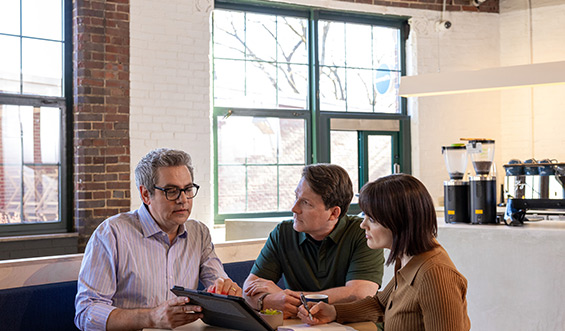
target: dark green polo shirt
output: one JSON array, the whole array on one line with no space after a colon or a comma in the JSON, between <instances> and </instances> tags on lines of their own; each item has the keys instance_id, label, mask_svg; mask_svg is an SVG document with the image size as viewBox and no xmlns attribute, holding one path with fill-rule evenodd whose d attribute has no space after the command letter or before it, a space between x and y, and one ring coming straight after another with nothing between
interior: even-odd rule
<instances>
[{"instance_id":1,"label":"dark green polo shirt","mask_svg":"<svg viewBox=\"0 0 565 331\"><path fill-rule=\"evenodd\" d=\"M344 286L347 281L354 280L369 280L381 285L383 273L384 258L382 249L372 250L367 245L364 230L360 228L361 218L354 216L345 216L340 219L331 233L323 241L316 241L308 235L294 230L292 220L281 222L270 234L251 271L256 276L278 282L284 273L285 285L288 289L298 291L319 291L330 288Z\"/></svg>"}]
</instances>

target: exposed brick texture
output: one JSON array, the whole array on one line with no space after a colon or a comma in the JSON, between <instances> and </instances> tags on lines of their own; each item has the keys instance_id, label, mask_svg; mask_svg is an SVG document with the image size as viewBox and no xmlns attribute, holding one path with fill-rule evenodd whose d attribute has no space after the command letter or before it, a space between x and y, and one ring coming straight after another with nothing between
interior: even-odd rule
<instances>
[{"instance_id":1,"label":"exposed brick texture","mask_svg":"<svg viewBox=\"0 0 565 331\"><path fill-rule=\"evenodd\" d=\"M399 7L418 9L434 10L439 11L443 10L443 0L337 0L339 1L357 3L371 4L384 6ZM499 13L499 0L487 0L479 6L477 7L472 4L472 0L446 0L446 11L460 11L483 12Z\"/></svg>"},{"instance_id":2,"label":"exposed brick texture","mask_svg":"<svg viewBox=\"0 0 565 331\"><path fill-rule=\"evenodd\" d=\"M117 213L129 210L130 199L129 184L130 165L129 118L129 0L75 0L73 8L74 48L73 54L74 74L74 156L74 222L79 235L79 250L83 249L91 233L104 219Z\"/></svg>"}]
</instances>

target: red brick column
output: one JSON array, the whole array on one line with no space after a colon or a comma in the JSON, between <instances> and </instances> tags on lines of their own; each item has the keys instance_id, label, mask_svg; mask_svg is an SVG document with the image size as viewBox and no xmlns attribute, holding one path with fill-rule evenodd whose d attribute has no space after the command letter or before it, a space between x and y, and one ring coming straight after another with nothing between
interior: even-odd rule
<instances>
[{"instance_id":1,"label":"red brick column","mask_svg":"<svg viewBox=\"0 0 565 331\"><path fill-rule=\"evenodd\" d=\"M73 26L74 106L73 110L74 126L74 215L75 228L79 233L79 251L82 251L92 232L104 219L118 213L128 211L130 206L130 151L129 128L129 0L73 0Z\"/></svg>"}]
</instances>

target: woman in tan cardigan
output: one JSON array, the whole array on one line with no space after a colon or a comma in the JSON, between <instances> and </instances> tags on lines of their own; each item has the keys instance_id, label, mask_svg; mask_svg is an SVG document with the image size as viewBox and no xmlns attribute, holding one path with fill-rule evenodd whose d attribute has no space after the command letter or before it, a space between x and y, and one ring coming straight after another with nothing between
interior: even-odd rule
<instances>
[{"instance_id":1,"label":"woman in tan cardigan","mask_svg":"<svg viewBox=\"0 0 565 331\"><path fill-rule=\"evenodd\" d=\"M359 204L366 216L361 226L366 232L367 244L371 249L385 248L390 249L387 265L395 261L395 276L383 291L353 303L331 305L319 303L310 308L312 320L304 307L300 307L298 315L304 322L312 325L330 322L336 320L341 323L367 321L384 322L384 329L388 331L445 330L454 331L470 329L470 321L468 317L466 297L467 281L457 270L447 253L436 240L437 232L437 221L432 198L422 183L414 177L406 174L398 174L380 178L365 185L360 192Z\"/></svg>"}]
</instances>

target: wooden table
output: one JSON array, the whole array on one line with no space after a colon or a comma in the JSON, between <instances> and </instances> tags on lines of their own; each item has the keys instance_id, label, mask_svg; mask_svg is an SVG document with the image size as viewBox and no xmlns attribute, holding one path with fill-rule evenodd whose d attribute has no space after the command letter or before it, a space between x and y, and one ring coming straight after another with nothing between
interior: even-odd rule
<instances>
[{"instance_id":1,"label":"wooden table","mask_svg":"<svg viewBox=\"0 0 565 331\"><path fill-rule=\"evenodd\" d=\"M232 330L218 327L210 326L206 324L200 320L196 321L174 329L178 331L219 331ZM370 322L361 322L357 323L351 323L346 325L360 331L377 331L378 329L374 323ZM284 321L284 325L302 324L302 322L297 319L289 319ZM156 331L162 329L143 329L146 331Z\"/></svg>"}]
</instances>

